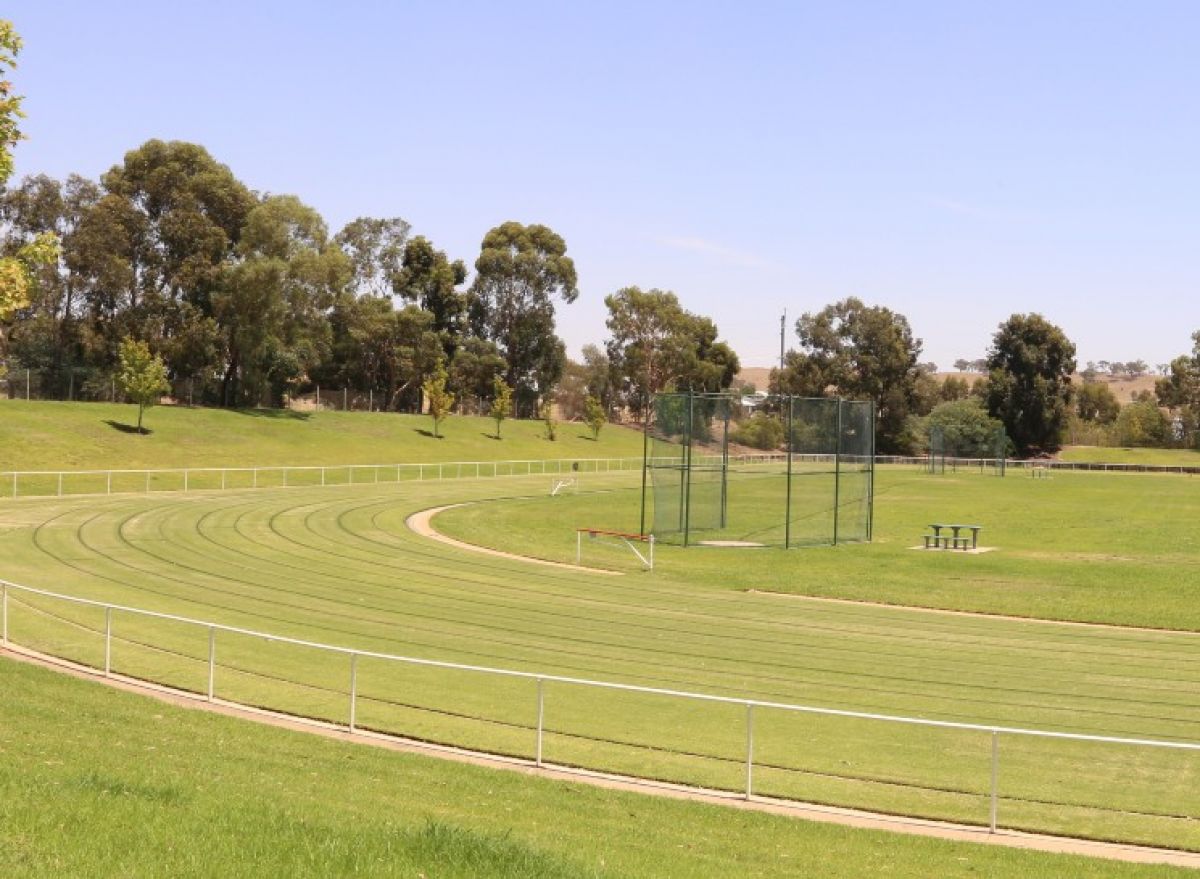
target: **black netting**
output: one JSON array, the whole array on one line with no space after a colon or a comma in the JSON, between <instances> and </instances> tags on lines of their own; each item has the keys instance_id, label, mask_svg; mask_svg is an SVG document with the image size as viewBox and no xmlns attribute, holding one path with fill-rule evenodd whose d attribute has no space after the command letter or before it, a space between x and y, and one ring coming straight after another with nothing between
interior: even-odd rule
<instances>
[{"instance_id":1,"label":"black netting","mask_svg":"<svg viewBox=\"0 0 1200 879\"><path fill-rule=\"evenodd\" d=\"M767 545L797 546L868 540L871 536L873 473L874 414L872 404L833 399L775 398L758 402L753 413L744 408L740 398L727 395L662 394L655 398L647 433L647 490L644 523L660 539L685 543L737 542Z\"/></svg>"}]
</instances>

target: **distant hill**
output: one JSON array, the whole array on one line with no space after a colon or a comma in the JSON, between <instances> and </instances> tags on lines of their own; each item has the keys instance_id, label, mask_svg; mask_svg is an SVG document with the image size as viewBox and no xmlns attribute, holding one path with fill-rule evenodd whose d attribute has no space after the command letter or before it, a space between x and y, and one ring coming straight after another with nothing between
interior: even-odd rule
<instances>
[{"instance_id":1,"label":"distant hill","mask_svg":"<svg viewBox=\"0 0 1200 879\"><path fill-rule=\"evenodd\" d=\"M1100 375L1096 380L1109 386L1122 404L1130 402L1136 392L1147 391L1153 393L1157 376L1147 375L1134 379L1114 378ZM751 384L758 390L767 391L771 367L744 367L735 378L735 387L744 384ZM965 378L969 383L980 377L979 373L941 372L936 375L942 381L949 377ZM1073 381L1078 385L1083 383L1082 377L1076 373Z\"/></svg>"}]
</instances>

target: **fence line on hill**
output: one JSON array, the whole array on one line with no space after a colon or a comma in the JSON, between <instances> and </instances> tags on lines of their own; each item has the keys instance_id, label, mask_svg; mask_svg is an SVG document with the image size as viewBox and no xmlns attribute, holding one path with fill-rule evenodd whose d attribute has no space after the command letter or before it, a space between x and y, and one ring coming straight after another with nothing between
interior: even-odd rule
<instances>
[{"instance_id":1,"label":"fence line on hill","mask_svg":"<svg viewBox=\"0 0 1200 879\"><path fill-rule=\"evenodd\" d=\"M354 733L361 731L356 719L360 698L358 684L358 666L361 659L477 675L485 681L479 688L488 689L487 680L498 678L526 680L535 684L534 704L536 719L526 757L517 757L538 767L575 768L587 771L605 771L604 767L572 763L556 764L545 758L544 740L547 729L546 684L654 696L687 703L734 706L743 710L744 757L744 785L727 793L748 800L755 798L755 712L775 711L906 726L977 733L991 741L986 783L979 786L988 808L987 828L994 834L1000 826L1001 738L1029 738L1200 753L1200 743L1102 735L953 721L734 697L460 663L354 649L58 593L0 580L0 646L64 659L108 677L114 676L113 647L116 614L193 627L207 634L207 659L187 658L206 663L205 687L188 690L165 680L168 675L132 679L204 698L210 702L218 701L218 634L235 635L309 649L349 660L342 697L346 700L343 721L332 721ZM103 610L103 662L93 663L63 655L63 646L56 641L57 650L23 643L13 631L11 603L51 617L17 595ZM96 635L100 630L60 617L54 619ZM370 729L366 732L405 737L406 729ZM284 713L319 720L323 718L305 713L303 706L293 706ZM459 743L431 741L436 745L470 748ZM1197 815L1169 815L1179 820L1194 821ZM228 704L257 707L228 699L219 699ZM231 666L226 671L254 675ZM684 754L701 762L704 755ZM146 644L126 638L126 644Z\"/></svg>"},{"instance_id":2,"label":"fence line on hill","mask_svg":"<svg viewBox=\"0 0 1200 879\"><path fill-rule=\"evenodd\" d=\"M551 476L640 471L644 458L640 457L571 458L371 464L286 465L251 467L210 467L0 471L0 492L11 498L180 491L200 491L365 484L531 476ZM728 455L731 466L773 464L787 461L784 453ZM793 461L834 461L834 455L792 455ZM674 458L663 463L678 464Z\"/></svg>"},{"instance_id":3,"label":"fence line on hill","mask_svg":"<svg viewBox=\"0 0 1200 879\"><path fill-rule=\"evenodd\" d=\"M641 456L606 458L570 458L412 463L262 466L258 467L208 467L0 471L0 495L12 498L105 494L146 493L157 491L197 491L318 486L476 478L640 471L644 460ZM1144 473L1200 474L1200 466L1132 464L1006 459L1006 468ZM782 464L789 460L786 453L768 452L728 455L731 467ZM945 458L945 464L952 468L984 471L997 467L999 458ZM929 458L922 456L876 455L876 465L907 465L924 468ZM792 453L793 463L833 463L836 455ZM841 463L865 463L865 457L842 455ZM663 459L666 464L679 463L673 459Z\"/></svg>"}]
</instances>

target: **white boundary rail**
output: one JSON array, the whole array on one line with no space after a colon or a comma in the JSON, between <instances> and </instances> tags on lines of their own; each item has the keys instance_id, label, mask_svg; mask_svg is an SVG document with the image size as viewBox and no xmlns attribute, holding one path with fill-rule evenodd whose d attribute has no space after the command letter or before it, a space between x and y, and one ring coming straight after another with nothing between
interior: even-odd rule
<instances>
[{"instance_id":1,"label":"white boundary rail","mask_svg":"<svg viewBox=\"0 0 1200 879\"><path fill-rule=\"evenodd\" d=\"M179 492L337 485L541 475L572 475L580 473L628 472L641 470L643 459L639 456L612 458L577 458L417 463L315 465L287 465L252 467L195 467L179 468L0 471L0 497L44 497L74 495L101 495L174 491ZM1200 474L1200 466L1123 464L1008 459L1005 465L1010 468L1038 467L1056 470L1142 473ZM782 464L788 457L782 453L730 455L728 461L733 466ZM928 458L916 456L876 456L875 464L925 466ZM965 469L994 467L996 459L947 458L946 463ZM825 463L835 461L832 455L792 454L793 462ZM842 456L842 463L863 463L867 460ZM674 459L667 459L665 464L679 463Z\"/></svg>"},{"instance_id":2,"label":"white boundary rail","mask_svg":"<svg viewBox=\"0 0 1200 879\"><path fill-rule=\"evenodd\" d=\"M210 467L45 471L0 471L0 491L9 498L135 493L327 486L455 479L638 471L642 465L641 456L628 458L548 459L383 464L289 465L253 467Z\"/></svg>"},{"instance_id":3,"label":"white boundary rail","mask_svg":"<svg viewBox=\"0 0 1200 879\"><path fill-rule=\"evenodd\" d=\"M346 694L348 705L346 726L351 733L356 732L357 668L359 658L528 680L536 683L536 721L533 764L539 767L549 764L543 757L546 706L543 686L548 683L661 696L681 700L743 706L745 710L745 781L741 798L753 799L754 743L754 715L756 708L942 729L972 731L991 736L988 831L997 832L999 821L1000 736L1029 737L1194 752L1200 753L1200 743L1117 737L1016 727L986 725L730 697L561 676L402 656L335 646L184 617L55 593L0 580L0 646L7 648L17 642L9 636L9 594L21 593L104 610L104 667L96 669L107 677L112 675L111 658L115 612L195 626L208 632L207 679L205 698L210 701L217 699L217 633L237 634L326 652L350 658Z\"/></svg>"}]
</instances>

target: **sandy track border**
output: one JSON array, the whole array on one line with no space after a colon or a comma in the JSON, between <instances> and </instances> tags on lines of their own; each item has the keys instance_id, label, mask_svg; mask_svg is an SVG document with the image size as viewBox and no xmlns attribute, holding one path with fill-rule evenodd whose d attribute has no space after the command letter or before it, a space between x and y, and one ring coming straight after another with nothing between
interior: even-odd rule
<instances>
[{"instance_id":1,"label":"sandy track border","mask_svg":"<svg viewBox=\"0 0 1200 879\"><path fill-rule=\"evenodd\" d=\"M558 562L502 551L452 538L436 530L432 524L433 517L446 510L472 505L478 502L463 502L430 508L416 512L406 518L405 523L410 530L419 535L461 549L511 560L515 560L577 572L609 576L623 576L620 572Z\"/></svg>"},{"instance_id":2,"label":"sandy track border","mask_svg":"<svg viewBox=\"0 0 1200 879\"><path fill-rule=\"evenodd\" d=\"M898 816L756 796L750 799L731 793L548 764L537 765L532 761L417 741L398 736L359 729L353 731L334 723L304 718L217 699L211 702L201 695L116 674L108 676L87 666L11 645L0 649L0 656L144 696L185 709L201 710L354 744L368 745L398 752L419 754L489 768L609 789L651 795L858 828L1058 854L1068 854L1135 863L1173 865L1200 869L1200 853L1054 836L1002 829L993 834L982 827Z\"/></svg>"}]
</instances>

